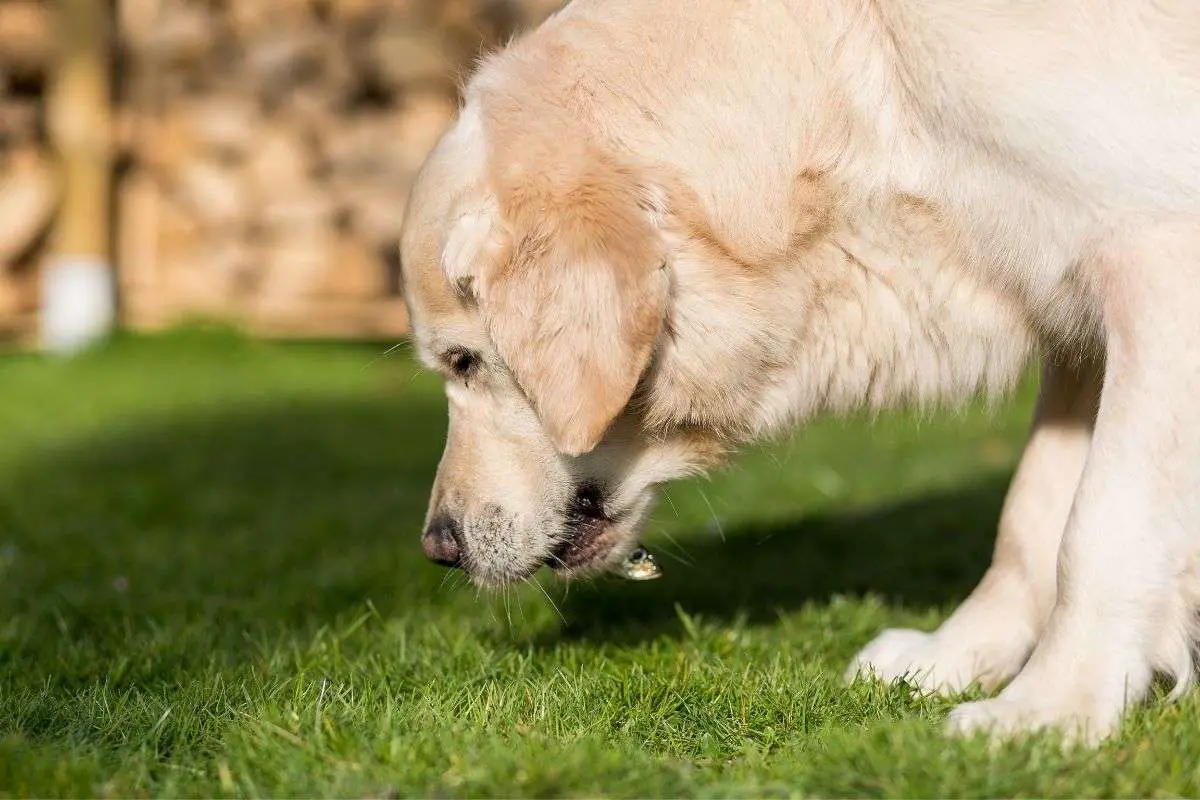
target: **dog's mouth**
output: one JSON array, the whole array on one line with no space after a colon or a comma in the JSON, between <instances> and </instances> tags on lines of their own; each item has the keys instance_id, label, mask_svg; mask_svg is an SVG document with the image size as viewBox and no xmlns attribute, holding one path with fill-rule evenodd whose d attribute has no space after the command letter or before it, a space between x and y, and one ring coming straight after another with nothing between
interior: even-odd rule
<instances>
[{"instance_id":1,"label":"dog's mouth","mask_svg":"<svg viewBox=\"0 0 1200 800\"><path fill-rule=\"evenodd\" d=\"M618 518L606 510L603 491L596 486L586 485L577 491L567 511L563 540L555 546L545 563L554 570L569 571L580 570L604 561L612 554L620 539L616 529Z\"/></svg>"}]
</instances>

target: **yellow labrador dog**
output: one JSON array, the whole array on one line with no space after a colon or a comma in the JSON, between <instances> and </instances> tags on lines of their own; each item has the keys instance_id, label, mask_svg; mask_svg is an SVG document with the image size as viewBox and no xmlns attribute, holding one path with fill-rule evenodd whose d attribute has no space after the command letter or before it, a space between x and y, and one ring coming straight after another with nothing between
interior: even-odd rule
<instances>
[{"instance_id":1,"label":"yellow labrador dog","mask_svg":"<svg viewBox=\"0 0 1200 800\"><path fill-rule=\"evenodd\" d=\"M1161 673L1183 691L1193 680L1200 574L1200 2L1188 0L577 0L540 28L487 60L468 85L460 116L430 158L414 189L401 242L407 295L420 358L445 375L451 422L423 539L425 553L491 587L522 579L545 564L568 575L613 569L633 551L657 484L708 467L737 445L802 422L818 411L946 402L1006 392L1035 353L1046 365L1036 420L1003 512L993 564L978 588L938 631L886 630L856 657L849 675L908 676L930 690L1007 686L993 699L961 705L950 715L951 730L1009 733L1047 726L1092 739L1108 734Z\"/></svg>"}]
</instances>

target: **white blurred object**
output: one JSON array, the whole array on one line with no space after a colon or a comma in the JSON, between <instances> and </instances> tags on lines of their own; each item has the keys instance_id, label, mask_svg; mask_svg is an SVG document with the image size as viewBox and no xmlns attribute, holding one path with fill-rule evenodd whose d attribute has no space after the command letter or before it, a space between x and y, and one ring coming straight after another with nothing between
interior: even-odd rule
<instances>
[{"instance_id":1,"label":"white blurred object","mask_svg":"<svg viewBox=\"0 0 1200 800\"><path fill-rule=\"evenodd\" d=\"M115 318L115 289L110 265L102 259L74 256L49 260L42 277L41 300L41 342L44 349L61 354L72 354L106 337L112 329Z\"/></svg>"}]
</instances>

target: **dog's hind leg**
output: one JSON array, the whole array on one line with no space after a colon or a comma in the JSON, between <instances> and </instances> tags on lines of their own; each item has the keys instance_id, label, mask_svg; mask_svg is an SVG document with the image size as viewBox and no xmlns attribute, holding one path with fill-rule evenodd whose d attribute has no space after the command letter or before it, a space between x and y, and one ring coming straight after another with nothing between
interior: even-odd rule
<instances>
[{"instance_id":1,"label":"dog's hind leg","mask_svg":"<svg viewBox=\"0 0 1200 800\"><path fill-rule=\"evenodd\" d=\"M1093 441L1059 554L1057 601L1038 644L1018 676L994 699L959 706L951 715L950 729L965 732L983 729L1003 735L1039 728L1057 728L1072 737L1094 741L1114 731L1126 706L1145 697L1155 672L1173 676L1181 690L1192 682L1197 558L1200 548L1200 328L1200 223L1156 227L1109 248L1097 288L1105 316L1107 367Z\"/></svg>"},{"instance_id":2,"label":"dog's hind leg","mask_svg":"<svg viewBox=\"0 0 1200 800\"><path fill-rule=\"evenodd\" d=\"M1059 545L1088 451L1099 397L1101 367L1095 363L1075 364L1048 361L1043 368L1039 399L1031 435L1006 498L992 564L980 584L935 633L895 628L882 633L855 657L846 677L872 674L886 680L904 677L927 690L957 692L976 682L990 690L1017 674L1030 654L1053 607L1056 589L1055 567Z\"/></svg>"}]
</instances>

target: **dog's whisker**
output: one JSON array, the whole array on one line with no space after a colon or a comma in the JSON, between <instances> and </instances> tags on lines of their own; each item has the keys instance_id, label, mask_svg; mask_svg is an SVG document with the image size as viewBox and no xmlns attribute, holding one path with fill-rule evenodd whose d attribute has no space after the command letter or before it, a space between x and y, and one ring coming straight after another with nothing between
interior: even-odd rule
<instances>
[{"instance_id":1,"label":"dog's whisker","mask_svg":"<svg viewBox=\"0 0 1200 800\"><path fill-rule=\"evenodd\" d=\"M513 629L513 622L511 613L510 598L510 589L506 586L501 591L501 595L506 619L509 630Z\"/></svg>"},{"instance_id":2,"label":"dog's whisker","mask_svg":"<svg viewBox=\"0 0 1200 800\"><path fill-rule=\"evenodd\" d=\"M697 490L704 501L710 512L712 520L722 542L726 542L726 535L722 524L714 508L707 495L702 488L697 487Z\"/></svg>"},{"instance_id":3,"label":"dog's whisker","mask_svg":"<svg viewBox=\"0 0 1200 800\"><path fill-rule=\"evenodd\" d=\"M661 548L664 553L685 566L695 566L695 561L687 554L686 549L677 539L668 532L664 530L660 530L661 535L675 548L674 554L669 548Z\"/></svg>"},{"instance_id":4,"label":"dog's whisker","mask_svg":"<svg viewBox=\"0 0 1200 800\"><path fill-rule=\"evenodd\" d=\"M528 620L525 614L521 597L521 592L513 590L513 596L515 597L520 615L520 619L523 624Z\"/></svg>"},{"instance_id":5,"label":"dog's whisker","mask_svg":"<svg viewBox=\"0 0 1200 800\"><path fill-rule=\"evenodd\" d=\"M454 591L458 591L469 585L469 578L465 572L457 571L453 571L451 575L452 586Z\"/></svg>"},{"instance_id":6,"label":"dog's whisker","mask_svg":"<svg viewBox=\"0 0 1200 800\"><path fill-rule=\"evenodd\" d=\"M679 512L677 506L676 506L672 497L669 493L664 492L663 495L666 499L668 504L671 508L677 520L680 517Z\"/></svg>"},{"instance_id":7,"label":"dog's whisker","mask_svg":"<svg viewBox=\"0 0 1200 800\"><path fill-rule=\"evenodd\" d=\"M382 353L378 355L362 367L364 371L378 363L378 362L387 358L393 353L406 346L412 346L408 340L402 340L388 348Z\"/></svg>"},{"instance_id":8,"label":"dog's whisker","mask_svg":"<svg viewBox=\"0 0 1200 800\"><path fill-rule=\"evenodd\" d=\"M566 619L561 610L552 598L546 589L535 576L530 576L524 579L526 583L533 585L539 590L549 603L561 621L566 625Z\"/></svg>"},{"instance_id":9,"label":"dog's whisker","mask_svg":"<svg viewBox=\"0 0 1200 800\"><path fill-rule=\"evenodd\" d=\"M447 570L440 581L438 591L441 592L447 589L447 584L451 584L449 588L451 592L454 590L453 581L455 577L455 573L449 570Z\"/></svg>"}]
</instances>

